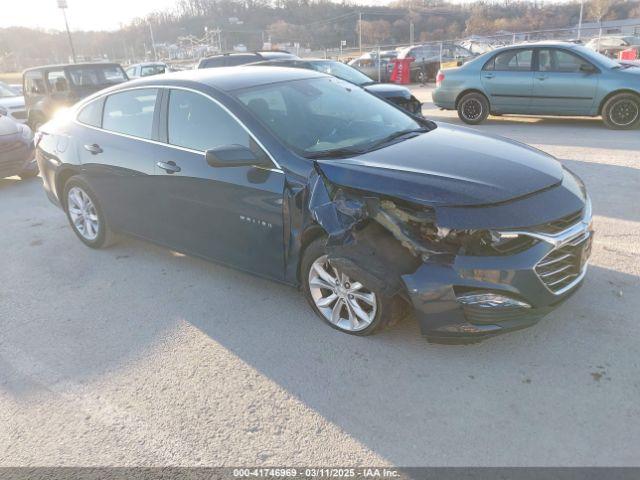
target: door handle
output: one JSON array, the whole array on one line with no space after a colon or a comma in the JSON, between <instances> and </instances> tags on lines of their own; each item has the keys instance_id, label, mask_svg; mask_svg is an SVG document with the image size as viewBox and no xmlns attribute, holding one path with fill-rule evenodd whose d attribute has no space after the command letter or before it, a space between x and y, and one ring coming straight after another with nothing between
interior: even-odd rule
<instances>
[{"instance_id":1,"label":"door handle","mask_svg":"<svg viewBox=\"0 0 640 480\"><path fill-rule=\"evenodd\" d=\"M549 77L545 76L538 76L537 79L541 81L543 81L547 79Z\"/></svg>"},{"instance_id":2,"label":"door handle","mask_svg":"<svg viewBox=\"0 0 640 480\"><path fill-rule=\"evenodd\" d=\"M164 162L160 161L155 164L160 168L163 169L166 173L171 174L176 173L181 171L181 168L173 161Z\"/></svg>"},{"instance_id":3,"label":"door handle","mask_svg":"<svg viewBox=\"0 0 640 480\"><path fill-rule=\"evenodd\" d=\"M484 78L485 78L489 79L494 78L494 74L492 74L486 73L488 74L484 74Z\"/></svg>"},{"instance_id":4,"label":"door handle","mask_svg":"<svg viewBox=\"0 0 640 480\"><path fill-rule=\"evenodd\" d=\"M102 148L97 144L86 144L88 145L84 145L84 149L88 151L93 155L95 155L99 154L103 152Z\"/></svg>"}]
</instances>

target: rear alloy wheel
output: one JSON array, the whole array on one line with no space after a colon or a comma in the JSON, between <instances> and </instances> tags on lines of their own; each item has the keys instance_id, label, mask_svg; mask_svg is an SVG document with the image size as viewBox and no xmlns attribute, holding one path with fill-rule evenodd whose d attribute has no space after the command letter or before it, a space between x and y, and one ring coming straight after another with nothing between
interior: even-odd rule
<instances>
[{"instance_id":1,"label":"rear alloy wheel","mask_svg":"<svg viewBox=\"0 0 640 480\"><path fill-rule=\"evenodd\" d=\"M83 243L92 248L102 248L111 244L114 238L106 223L102 211L94 194L85 182L76 177L72 177L65 186L65 203L67 216L74 232Z\"/></svg>"},{"instance_id":2,"label":"rear alloy wheel","mask_svg":"<svg viewBox=\"0 0 640 480\"><path fill-rule=\"evenodd\" d=\"M459 100L457 109L459 118L464 122L468 124L478 124L484 121L490 113L490 106L485 96L479 93L468 93Z\"/></svg>"},{"instance_id":3,"label":"rear alloy wheel","mask_svg":"<svg viewBox=\"0 0 640 480\"><path fill-rule=\"evenodd\" d=\"M640 98L635 95L622 93L615 95L606 101L602 110L602 115L603 121L608 128L623 130L633 129L640 124Z\"/></svg>"}]
</instances>

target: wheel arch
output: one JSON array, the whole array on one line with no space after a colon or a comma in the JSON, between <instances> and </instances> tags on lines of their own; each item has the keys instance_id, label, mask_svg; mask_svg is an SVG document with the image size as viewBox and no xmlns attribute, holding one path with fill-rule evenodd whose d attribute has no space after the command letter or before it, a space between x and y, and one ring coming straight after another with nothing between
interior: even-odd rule
<instances>
[{"instance_id":1,"label":"wheel arch","mask_svg":"<svg viewBox=\"0 0 640 480\"><path fill-rule=\"evenodd\" d=\"M319 238L326 237L327 235L326 231L317 223L313 223L306 228L301 235L300 247L297 260L296 273L296 280L300 285L301 281L301 276L302 260L303 260L305 251L310 244Z\"/></svg>"},{"instance_id":2,"label":"wheel arch","mask_svg":"<svg viewBox=\"0 0 640 480\"><path fill-rule=\"evenodd\" d=\"M477 93L483 96L487 101L490 107L491 103L489 99L485 93L481 90L477 88L468 88L464 90L459 94L458 95L455 100L455 107L457 110L460 99L461 99L466 95L470 93Z\"/></svg>"},{"instance_id":3,"label":"wheel arch","mask_svg":"<svg viewBox=\"0 0 640 480\"><path fill-rule=\"evenodd\" d=\"M74 176L80 173L76 168L72 167L68 167L58 172L55 178L55 192L59 202L65 212L66 210L66 200L64 197L64 188L69 179Z\"/></svg>"},{"instance_id":4,"label":"wheel arch","mask_svg":"<svg viewBox=\"0 0 640 480\"><path fill-rule=\"evenodd\" d=\"M604 106L606 102L614 96L620 94L629 94L634 95L640 102L640 92L631 89L625 88L615 90L606 95L602 100L599 105L597 113L598 115L602 115L602 111Z\"/></svg>"}]
</instances>

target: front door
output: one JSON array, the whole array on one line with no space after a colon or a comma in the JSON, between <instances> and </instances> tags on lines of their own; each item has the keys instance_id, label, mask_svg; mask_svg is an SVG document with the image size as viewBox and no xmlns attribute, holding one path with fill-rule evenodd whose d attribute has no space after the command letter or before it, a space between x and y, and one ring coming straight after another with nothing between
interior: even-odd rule
<instances>
[{"instance_id":1,"label":"front door","mask_svg":"<svg viewBox=\"0 0 640 480\"><path fill-rule=\"evenodd\" d=\"M533 73L532 69L533 59L533 49L527 48L517 48L500 52L485 64L481 73L481 79L483 87L489 98L492 112L501 113L528 113L533 87Z\"/></svg>"},{"instance_id":2,"label":"front door","mask_svg":"<svg viewBox=\"0 0 640 480\"><path fill-rule=\"evenodd\" d=\"M282 279L284 274L283 209L284 174L277 168L268 169L249 166L225 167L212 167L207 163L204 153L207 149L234 144L247 146L260 156L266 155L244 128L218 104L207 97L194 91L171 89L168 96L165 138L167 145L155 159L154 189L159 199L158 241L184 252L210 258L235 267L273 278Z\"/></svg>"},{"instance_id":3,"label":"front door","mask_svg":"<svg viewBox=\"0 0 640 480\"><path fill-rule=\"evenodd\" d=\"M538 67L534 73L532 102L531 106L533 113L566 114L584 115L590 113L593 107L600 76L599 70L589 62L581 57L564 49L556 48L544 48L538 50Z\"/></svg>"}]
</instances>

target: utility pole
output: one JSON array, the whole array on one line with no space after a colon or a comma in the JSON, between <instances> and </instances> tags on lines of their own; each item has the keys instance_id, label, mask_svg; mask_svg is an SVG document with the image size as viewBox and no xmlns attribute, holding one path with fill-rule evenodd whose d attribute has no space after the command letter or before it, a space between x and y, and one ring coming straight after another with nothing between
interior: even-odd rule
<instances>
[{"instance_id":1,"label":"utility pole","mask_svg":"<svg viewBox=\"0 0 640 480\"><path fill-rule=\"evenodd\" d=\"M66 14L66 10L68 7L66 0L57 0L57 4L58 8L62 10L63 15L69 43L72 54L73 62L77 63L75 50L74 48L70 31Z\"/></svg>"},{"instance_id":2,"label":"utility pole","mask_svg":"<svg viewBox=\"0 0 640 480\"><path fill-rule=\"evenodd\" d=\"M359 51L361 55L362 53L362 13L360 12L358 12L359 19L358 21L359 41Z\"/></svg>"},{"instance_id":3,"label":"utility pole","mask_svg":"<svg viewBox=\"0 0 640 480\"><path fill-rule=\"evenodd\" d=\"M581 38L581 34L583 19L584 0L580 0L580 11L578 29L577 35L577 39L580 40Z\"/></svg>"},{"instance_id":4,"label":"utility pole","mask_svg":"<svg viewBox=\"0 0 640 480\"><path fill-rule=\"evenodd\" d=\"M413 21L410 21L409 30L409 41L410 45L413 45L414 43L414 25Z\"/></svg>"},{"instance_id":5,"label":"utility pole","mask_svg":"<svg viewBox=\"0 0 640 480\"><path fill-rule=\"evenodd\" d=\"M154 57L154 61L157 61L157 54L156 50L155 43L152 26L150 22L148 22L148 25L151 39L151 43Z\"/></svg>"}]
</instances>

